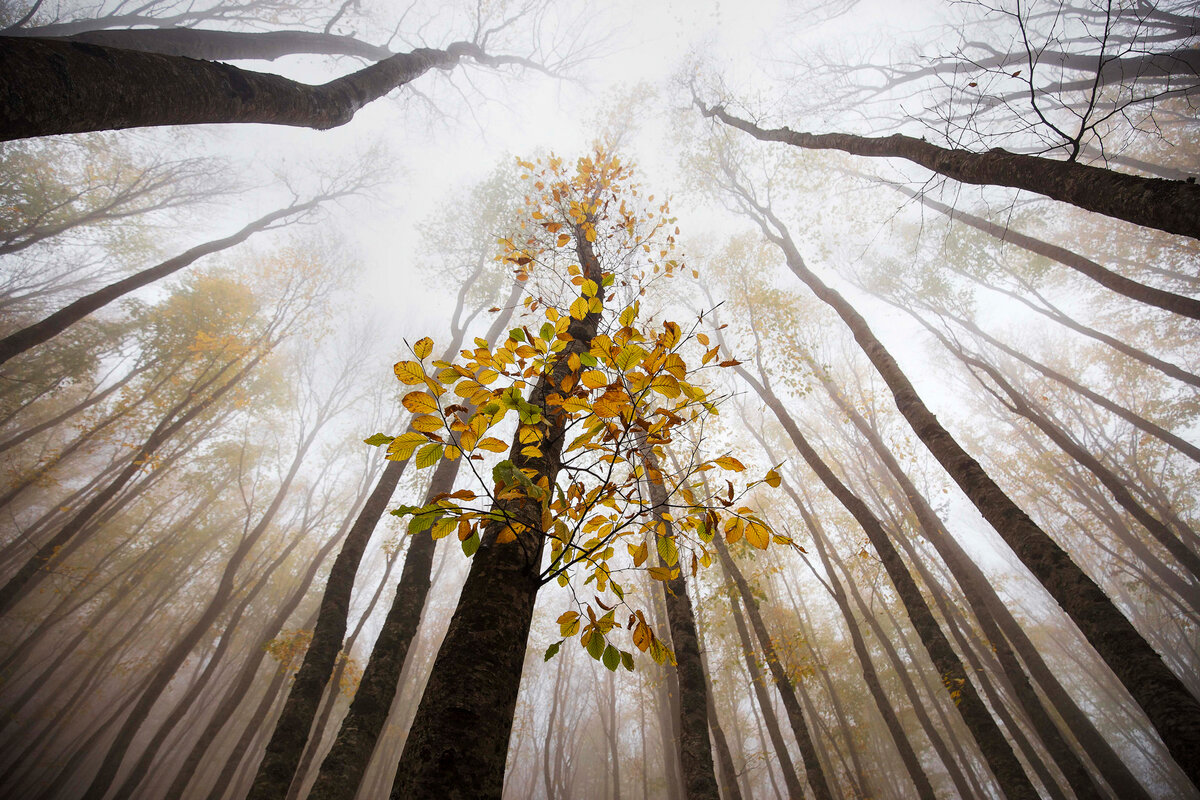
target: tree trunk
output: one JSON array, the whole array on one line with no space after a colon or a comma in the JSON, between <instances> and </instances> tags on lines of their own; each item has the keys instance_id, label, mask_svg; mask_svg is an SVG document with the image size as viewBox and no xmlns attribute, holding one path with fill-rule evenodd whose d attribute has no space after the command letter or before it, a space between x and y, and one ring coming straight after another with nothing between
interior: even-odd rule
<instances>
[{"instance_id":1,"label":"tree trunk","mask_svg":"<svg viewBox=\"0 0 1200 800\"><path fill-rule=\"evenodd\" d=\"M779 420L804 460L829 490L855 518L875 548L925 648L937 669L961 716L984 755L1003 793L1011 800L1038 797L1037 793L988 709L984 704L959 658L949 643L925 601L907 568L879 522L862 500L845 486L812 448L780 401L769 388L740 367L736 367L737 372L752 385Z\"/></svg>"},{"instance_id":2,"label":"tree trunk","mask_svg":"<svg viewBox=\"0 0 1200 800\"><path fill-rule=\"evenodd\" d=\"M755 204L759 222L768 238L780 246L792 271L841 317L892 392L898 409L915 433L1011 549L1069 615L1143 709L1175 759L1193 782L1200 784L1200 703L1166 666L1159 655L1088 575L1073 562L1068 554L1004 493L973 457L966 452L928 409L896 362L852 305L809 270L781 223L766 209ZM768 219L779 233L773 233L767 225Z\"/></svg>"},{"instance_id":3,"label":"tree trunk","mask_svg":"<svg viewBox=\"0 0 1200 800\"><path fill-rule=\"evenodd\" d=\"M709 737L707 712L709 703L707 682L701 662L698 637L692 603L687 593L683 565L678 565L678 574L664 584L667 618L676 660L676 670L680 685L679 704L680 755L685 797L689 800L719 800L719 792L712 757L712 747ZM660 465L652 448L643 436L638 447L646 475L653 516L671 535L673 528L672 522L661 515L669 508Z\"/></svg>"},{"instance_id":4,"label":"tree trunk","mask_svg":"<svg viewBox=\"0 0 1200 800\"><path fill-rule=\"evenodd\" d=\"M421 48L392 56L353 73L315 87L276 75L240 69L223 63L50 39L0 37L0 140L135 127L213 123L257 123L328 129L348 123L360 108L423 75L431 68L451 69L465 56L487 64L513 63L515 59L488 56L475 44L455 41L444 49Z\"/></svg>"},{"instance_id":5,"label":"tree trunk","mask_svg":"<svg viewBox=\"0 0 1200 800\"><path fill-rule=\"evenodd\" d=\"M727 113L722 107L708 107L693 93L694 102L705 117L714 117L763 141L778 142L807 149L834 149L860 156L905 159L950 178L967 184L1003 186L1025 190L1128 222L1194 238L1200 238L1200 186L1193 183L1132 175L1070 161L1057 161L1042 157L1013 153L997 148L981 153L940 147L923 140L899 134L886 137L867 137L845 134L813 134L793 131L787 128L765 129Z\"/></svg>"},{"instance_id":6,"label":"tree trunk","mask_svg":"<svg viewBox=\"0 0 1200 800\"><path fill-rule=\"evenodd\" d=\"M302 203L274 211L245 226L235 234L196 246L175 257L110 284L79 299L39 321L0 339L0 365L5 362L53 338L92 313L134 291L177 272L203 257L236 246L280 219L310 210L330 196L324 195Z\"/></svg>"},{"instance_id":7,"label":"tree trunk","mask_svg":"<svg viewBox=\"0 0 1200 800\"><path fill-rule=\"evenodd\" d=\"M1093 763L1122 798L1149 800L1144 790L1088 719L1070 699L979 569L952 537L925 498L908 477L877 431L837 389L825 374L821 374L822 383L831 398L865 438L913 510L922 532L947 565L980 623L984 634L993 646L1009 680L1043 740L1079 798L1098 795L1099 790L1063 738L1054 734L1058 729L1043 708L1009 646L1010 641L1074 734L1089 752Z\"/></svg>"},{"instance_id":8,"label":"tree trunk","mask_svg":"<svg viewBox=\"0 0 1200 800\"><path fill-rule=\"evenodd\" d=\"M954 220L958 220L976 229L1035 254L1045 257L1074 270L1109 289L1141 303L1158 307L1176 314L1200 320L1200 300L1149 286L1122 276L1075 252L1021 233L974 215L959 211L907 186L890 184L893 188Z\"/></svg>"},{"instance_id":9,"label":"tree trunk","mask_svg":"<svg viewBox=\"0 0 1200 800\"><path fill-rule=\"evenodd\" d=\"M505 523L489 523L483 534L446 635L440 648L404 748L390 796L398 800L501 797L506 755L534 603L541 584L541 558L545 537L539 526L531 527L506 544L495 543ZM540 424L542 457L524 455L520 441L515 439L509 458L515 468L529 468L553 486L561 465L565 420L546 406L545 399L570 374L569 355L587 352L602 315L593 311L580 320L572 318L567 334L570 338L550 372L541 376L530 395L530 403L547 409L548 419ZM576 227L574 238L584 277L602 286L602 268L590 244ZM497 503L506 516L523 520L541 518L540 502L524 496ZM603 287L597 295L603 301Z\"/></svg>"},{"instance_id":10,"label":"tree trunk","mask_svg":"<svg viewBox=\"0 0 1200 800\"><path fill-rule=\"evenodd\" d=\"M734 582L764 654L766 661L782 700L801 754L809 787L817 800L832 800L833 796L824 770L818 758L814 743L794 688L775 650L773 642L759 612L757 600L753 596L748 583L730 555L723 539L718 534L713 540L720 561L726 573Z\"/></svg>"}]
</instances>

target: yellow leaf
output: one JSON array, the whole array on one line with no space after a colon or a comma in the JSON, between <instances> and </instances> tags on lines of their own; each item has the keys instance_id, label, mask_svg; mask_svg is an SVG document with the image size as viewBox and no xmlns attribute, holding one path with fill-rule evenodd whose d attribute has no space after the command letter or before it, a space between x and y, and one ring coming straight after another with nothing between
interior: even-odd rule
<instances>
[{"instance_id":1,"label":"yellow leaf","mask_svg":"<svg viewBox=\"0 0 1200 800\"><path fill-rule=\"evenodd\" d=\"M416 385L424 382L424 374L421 366L418 362L410 361L402 361L394 364L394 371L398 379L403 383L407 385Z\"/></svg>"},{"instance_id":2,"label":"yellow leaf","mask_svg":"<svg viewBox=\"0 0 1200 800\"><path fill-rule=\"evenodd\" d=\"M573 413L577 412L590 410L590 406L586 401L579 398L568 398L562 402L561 406L565 411Z\"/></svg>"},{"instance_id":3,"label":"yellow leaf","mask_svg":"<svg viewBox=\"0 0 1200 800\"><path fill-rule=\"evenodd\" d=\"M531 445L523 448L522 447L521 454L529 458L540 458L544 455L541 450L535 446Z\"/></svg>"},{"instance_id":4,"label":"yellow leaf","mask_svg":"<svg viewBox=\"0 0 1200 800\"><path fill-rule=\"evenodd\" d=\"M415 343L413 349L415 354L419 359L423 359L429 356L432 351L433 345L433 340L429 337L424 337Z\"/></svg>"},{"instance_id":5,"label":"yellow leaf","mask_svg":"<svg viewBox=\"0 0 1200 800\"><path fill-rule=\"evenodd\" d=\"M407 393L402 401L405 408L416 414L433 414L439 411L438 403L434 397L426 392L418 391Z\"/></svg>"},{"instance_id":6,"label":"yellow leaf","mask_svg":"<svg viewBox=\"0 0 1200 800\"><path fill-rule=\"evenodd\" d=\"M589 388L594 389L602 387L608 384L607 376L600 370L589 370L584 372L581 379L583 384Z\"/></svg>"},{"instance_id":7,"label":"yellow leaf","mask_svg":"<svg viewBox=\"0 0 1200 800\"><path fill-rule=\"evenodd\" d=\"M505 442L493 437L486 437L475 445L479 448L498 453L506 451L509 447Z\"/></svg>"},{"instance_id":8,"label":"yellow leaf","mask_svg":"<svg viewBox=\"0 0 1200 800\"><path fill-rule=\"evenodd\" d=\"M506 526L497 533L496 544L505 544L516 540L516 533L511 526Z\"/></svg>"},{"instance_id":9,"label":"yellow leaf","mask_svg":"<svg viewBox=\"0 0 1200 800\"><path fill-rule=\"evenodd\" d=\"M596 296L598 291L598 287L594 280L589 279L585 279L582 284L581 289L582 296L590 298Z\"/></svg>"},{"instance_id":10,"label":"yellow leaf","mask_svg":"<svg viewBox=\"0 0 1200 800\"><path fill-rule=\"evenodd\" d=\"M427 443L428 439L420 433L408 432L393 439L388 448L388 457L394 460L403 460L408 459L416 448L422 444Z\"/></svg>"},{"instance_id":11,"label":"yellow leaf","mask_svg":"<svg viewBox=\"0 0 1200 800\"><path fill-rule=\"evenodd\" d=\"M770 469L764 478L764 482L773 488L778 488L781 483L781 477L774 469Z\"/></svg>"},{"instance_id":12,"label":"yellow leaf","mask_svg":"<svg viewBox=\"0 0 1200 800\"><path fill-rule=\"evenodd\" d=\"M655 580L666 582L671 580L672 576L672 570L667 567L652 567L648 570L651 577Z\"/></svg>"},{"instance_id":13,"label":"yellow leaf","mask_svg":"<svg viewBox=\"0 0 1200 800\"><path fill-rule=\"evenodd\" d=\"M747 542L758 549L766 549L770 541L770 533L766 526L761 522L755 519L752 519L746 522L744 533Z\"/></svg>"},{"instance_id":14,"label":"yellow leaf","mask_svg":"<svg viewBox=\"0 0 1200 800\"><path fill-rule=\"evenodd\" d=\"M425 432L434 432L439 430L444 426L440 416L422 415L413 418L410 424L415 430Z\"/></svg>"},{"instance_id":15,"label":"yellow leaf","mask_svg":"<svg viewBox=\"0 0 1200 800\"><path fill-rule=\"evenodd\" d=\"M569 310L571 317L578 320L582 320L589 314L589 307L587 299L580 297L574 300L571 304Z\"/></svg>"},{"instance_id":16,"label":"yellow leaf","mask_svg":"<svg viewBox=\"0 0 1200 800\"><path fill-rule=\"evenodd\" d=\"M567 234L560 234L557 239L557 246L560 247L564 246L570 242L571 237Z\"/></svg>"},{"instance_id":17,"label":"yellow leaf","mask_svg":"<svg viewBox=\"0 0 1200 800\"><path fill-rule=\"evenodd\" d=\"M495 381L499 374L495 369L485 369L480 371L478 378L478 382L483 385L487 385Z\"/></svg>"},{"instance_id":18,"label":"yellow leaf","mask_svg":"<svg viewBox=\"0 0 1200 800\"><path fill-rule=\"evenodd\" d=\"M714 460L716 464L726 470L740 472L745 470L745 466L737 459L731 456L724 456Z\"/></svg>"},{"instance_id":19,"label":"yellow leaf","mask_svg":"<svg viewBox=\"0 0 1200 800\"><path fill-rule=\"evenodd\" d=\"M456 520L452 517L444 517L435 522L431 530L431 535L433 540L438 540L447 536L456 525Z\"/></svg>"},{"instance_id":20,"label":"yellow leaf","mask_svg":"<svg viewBox=\"0 0 1200 800\"><path fill-rule=\"evenodd\" d=\"M733 544L741 539L743 531L743 524L741 519L734 517L727 522L725 528L726 539L729 544Z\"/></svg>"}]
</instances>

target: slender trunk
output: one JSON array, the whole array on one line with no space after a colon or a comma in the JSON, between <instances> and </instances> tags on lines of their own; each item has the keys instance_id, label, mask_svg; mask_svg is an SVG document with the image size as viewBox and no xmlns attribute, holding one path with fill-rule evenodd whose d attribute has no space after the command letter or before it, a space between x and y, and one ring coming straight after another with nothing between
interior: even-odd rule
<instances>
[{"instance_id":1,"label":"slender trunk","mask_svg":"<svg viewBox=\"0 0 1200 800\"><path fill-rule=\"evenodd\" d=\"M880 682L859 625L851 610L844 590L830 562L826 549L826 537L819 524L789 484L786 488L801 513L806 525L816 532L813 541L829 581L827 588L838 606L846 623L854 650L859 660L863 678L888 731L917 794L923 800L933 800L936 796L932 786L893 707Z\"/></svg>"},{"instance_id":2,"label":"slender trunk","mask_svg":"<svg viewBox=\"0 0 1200 800\"><path fill-rule=\"evenodd\" d=\"M1161 657L1097 585L1058 544L1004 493L973 457L966 452L928 409L896 362L852 305L809 270L781 223L765 208L754 206L765 234L783 249L790 269L839 314L892 392L898 409L916 434L1012 550L1070 616L1142 708L1180 766L1194 783L1200 783L1200 703L1163 661ZM780 232L770 232L767 220Z\"/></svg>"},{"instance_id":3,"label":"slender trunk","mask_svg":"<svg viewBox=\"0 0 1200 800\"><path fill-rule=\"evenodd\" d=\"M126 484L143 469L146 462L164 442L211 406L253 370L271 348L265 348L236 374L197 404L183 412L185 401L172 410L150 435L124 469L99 492L21 567L0 589L0 615L6 615L26 592L45 574L42 570Z\"/></svg>"},{"instance_id":4,"label":"slender trunk","mask_svg":"<svg viewBox=\"0 0 1200 800\"><path fill-rule=\"evenodd\" d=\"M72 325L105 306L136 290L184 269L202 257L228 249L241 243L278 220L307 211L317 206L326 196L321 197L274 211L245 226L235 234L194 247L175 257L122 279L78 299L41 320L0 339L0 365L5 362L59 335Z\"/></svg>"},{"instance_id":5,"label":"slender trunk","mask_svg":"<svg viewBox=\"0 0 1200 800\"><path fill-rule=\"evenodd\" d=\"M773 642L759 612L758 605L744 576L733 560L723 539L719 535L713 538L720 561L726 573L734 582L756 635L781 698L801 754L809 787L817 800L829 800L833 797L827 777L817 756L814 742L791 680L775 650Z\"/></svg>"},{"instance_id":6,"label":"slender trunk","mask_svg":"<svg viewBox=\"0 0 1200 800\"><path fill-rule=\"evenodd\" d=\"M1025 190L1118 219L1188 237L1200 238L1200 216L1194 212L1200 205L1200 186L1189 182L1137 176L1074 162L1008 152L999 148L980 153L940 147L924 140L898 134L886 137L867 137L844 134L816 134L796 132L787 128L765 129L727 113L722 107L707 107L693 94L694 101L704 116L714 117L761 140L779 142L807 149L834 149L860 156L906 159L952 179L968 184L1005 186Z\"/></svg>"},{"instance_id":7,"label":"slender trunk","mask_svg":"<svg viewBox=\"0 0 1200 800\"><path fill-rule=\"evenodd\" d=\"M783 738L775 712L766 688L766 678L762 675L746 623L737 599L736 590L731 577L726 576L729 583L728 599L743 652L753 691L761 713L768 737L774 749L777 762L782 772L790 797L803 800L804 792Z\"/></svg>"},{"instance_id":8,"label":"slender trunk","mask_svg":"<svg viewBox=\"0 0 1200 800\"><path fill-rule=\"evenodd\" d=\"M707 656L708 649L703 637L705 625L702 619L698 619L698 633L700 637L700 657L708 688L707 693L707 715L717 755L718 777L721 800L743 800L737 781L737 773L726 735L718 714L713 689L714 683L710 666Z\"/></svg>"},{"instance_id":9,"label":"slender trunk","mask_svg":"<svg viewBox=\"0 0 1200 800\"><path fill-rule=\"evenodd\" d=\"M1055 735L1057 728L1034 693L1009 646L1009 640L1020 654L1030 672L1042 687L1103 776L1122 798L1149 800L1144 790L1088 719L1070 699L980 570L949 533L924 496L911 481L876 430L837 389L829 378L822 373L822 383L830 397L864 437L913 510L923 534L947 565L980 623L984 634L991 643L1024 707L1077 796L1082 799L1099 793L1087 771L1075 756L1063 737Z\"/></svg>"},{"instance_id":10,"label":"slender trunk","mask_svg":"<svg viewBox=\"0 0 1200 800\"><path fill-rule=\"evenodd\" d=\"M1024 797L1036 799L1037 793L989 711L978 694L973 683L931 612L912 577L880 523L861 499L842 483L810 445L780 401L768 387L738 366L737 371L752 385L779 420L804 460L830 491L854 517L868 537L879 556L905 608L957 709L980 748L1004 794L1011 800Z\"/></svg>"},{"instance_id":11,"label":"slender trunk","mask_svg":"<svg viewBox=\"0 0 1200 800\"><path fill-rule=\"evenodd\" d=\"M701 663L698 637L692 604L686 590L683 565L678 565L678 574L665 583L664 588L668 623L675 655L680 688L679 706L680 753L685 796L689 800L719 800L719 791L712 758L712 746L709 738L707 712L708 706L708 686ZM669 536L674 532L672 522L663 516L669 506L660 465L652 448L643 436L638 448L648 478L646 482L653 507L653 515Z\"/></svg>"},{"instance_id":12,"label":"slender trunk","mask_svg":"<svg viewBox=\"0 0 1200 800\"><path fill-rule=\"evenodd\" d=\"M536 595L540 587L544 532L534 525L508 544L495 543L505 523L490 523L485 529L406 741L390 796L397 799L444 798L500 798L508 743ZM599 326L600 312L590 312L582 320L572 319L566 335L570 337L549 373L538 378L529 402L546 409L550 417L540 425L542 456L527 456L516 439L508 458L516 469L529 468L552 487L561 465L565 420L546 406L546 396L570 374L569 356L587 352ZM573 235L584 277L602 286L602 268L590 244L577 227ZM527 520L541 519L540 501L522 497L498 502L506 517ZM603 287L596 295L603 302Z\"/></svg>"},{"instance_id":13,"label":"slender trunk","mask_svg":"<svg viewBox=\"0 0 1200 800\"><path fill-rule=\"evenodd\" d=\"M960 211L933 199L923 192L917 192L904 185L890 184L893 188L954 220L958 220L976 229L1035 254L1045 257L1074 270L1109 289L1141 303L1158 307L1176 314L1200 320L1200 300L1152 287L1124 277L1081 255L1067 249L1018 232L980 217Z\"/></svg>"},{"instance_id":14,"label":"slender trunk","mask_svg":"<svg viewBox=\"0 0 1200 800\"><path fill-rule=\"evenodd\" d=\"M103 800L120 767L128 748L157 701L191 651L221 615L234 593L236 574L254 547L268 530L288 493L306 454L329 416L324 414L300 442L288 471L267 508L253 529L246 533L229 558L216 590L198 619L179 639L163 658L150 682L118 733L101 766L84 796L85 800ZM149 763L162 739L146 747L120 793L133 789L149 768ZM171 727L182 718L182 712L167 719Z\"/></svg>"}]
</instances>

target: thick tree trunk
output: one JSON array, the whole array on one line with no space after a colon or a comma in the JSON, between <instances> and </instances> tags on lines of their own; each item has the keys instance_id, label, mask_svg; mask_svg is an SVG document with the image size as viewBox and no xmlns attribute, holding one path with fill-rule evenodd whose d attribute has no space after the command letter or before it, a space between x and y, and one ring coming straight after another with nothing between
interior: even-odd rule
<instances>
[{"instance_id":1,"label":"thick tree trunk","mask_svg":"<svg viewBox=\"0 0 1200 800\"><path fill-rule=\"evenodd\" d=\"M1111 271L1098 263L1066 248L1057 246L974 215L959 211L930 197L925 193L915 191L904 185L892 185L893 188L954 220L958 220L993 237L1054 261L1078 272L1109 289L1136 301L1161 308L1170 312L1195 319L1200 319L1200 300L1142 284Z\"/></svg>"},{"instance_id":2,"label":"thick tree trunk","mask_svg":"<svg viewBox=\"0 0 1200 800\"><path fill-rule=\"evenodd\" d=\"M759 612L758 601L754 598L748 583L730 555L723 539L718 534L713 541L723 568L736 586L781 698L801 754L809 787L817 800L832 800L833 795L824 769L818 759L814 742L791 680L775 650L773 642Z\"/></svg>"},{"instance_id":3,"label":"thick tree trunk","mask_svg":"<svg viewBox=\"0 0 1200 800\"><path fill-rule=\"evenodd\" d=\"M50 340L100 308L136 290L177 272L205 256L230 248L247 240L251 235L266 228L273 222L314 208L328 196L321 196L312 200L272 212L247 225L235 234L196 246L173 258L108 285L77 300L39 321L0 339L0 364Z\"/></svg>"},{"instance_id":4,"label":"thick tree trunk","mask_svg":"<svg viewBox=\"0 0 1200 800\"><path fill-rule=\"evenodd\" d=\"M387 718L409 650L420 622L431 583L430 579L436 543L429 535L416 535L409 544L394 600L377 638L348 712L342 723L332 748L322 761L318 777L308 793L309 800L353 800ZM428 504L434 496L452 491L460 461L442 460L435 469L425 499Z\"/></svg>"},{"instance_id":5,"label":"thick tree trunk","mask_svg":"<svg viewBox=\"0 0 1200 800\"><path fill-rule=\"evenodd\" d=\"M248 800L281 800L285 798L303 754L313 722L345 637L350 600L355 580L366 546L388 505L409 461L389 461L351 528L331 569L322 598L311 642L293 682L258 770ZM452 360L461 345L464 331L458 328L452 341L443 353L443 360ZM461 314L466 288L464 284L455 313L456 321ZM497 327L503 324L496 320L488 335L494 339ZM514 305L517 291L515 287L508 306ZM478 268L468 284L480 274Z\"/></svg>"},{"instance_id":6,"label":"thick tree trunk","mask_svg":"<svg viewBox=\"0 0 1200 800\"><path fill-rule=\"evenodd\" d=\"M968 184L1005 186L1029 191L1118 219L1188 237L1200 239L1200 184L1137 176L1070 161L1056 161L1043 157L1012 153L998 148L982 153L940 147L923 140L899 134L886 137L866 137L847 134L815 134L792 131L788 128L766 129L727 113L721 106L708 107L693 94L694 102L705 117L713 117L762 141L777 142L808 149L835 149L858 156L906 159L952 179Z\"/></svg>"},{"instance_id":7,"label":"thick tree trunk","mask_svg":"<svg viewBox=\"0 0 1200 800\"><path fill-rule=\"evenodd\" d=\"M529 528L512 542L497 545L496 540L505 523L490 523L484 532L423 695L402 754L390 796L396 800L424 800L501 798L506 756L534 604L541 582L541 559L545 536L538 526ZM553 486L560 468L565 422L560 415L547 408L548 420L540 424L542 457L524 455L521 442L515 440L509 458L515 468L529 468ZM551 370L537 381L528 402L546 408L545 397L570 374L569 355L587 352L602 315L592 311L581 320L573 319L566 333L570 339ZM602 286L602 268L588 240L576 228L574 238L584 277ZM540 502L526 497L499 502L507 517L524 520L541 518Z\"/></svg>"},{"instance_id":8,"label":"thick tree trunk","mask_svg":"<svg viewBox=\"0 0 1200 800\"><path fill-rule=\"evenodd\" d=\"M328 129L348 123L360 108L435 68L451 69L465 56L487 64L514 63L515 59L488 56L477 45L458 41L442 49L421 48L393 56L317 87L275 75L240 69L223 63L58 40L0 36L0 140L135 127L213 123L257 123Z\"/></svg>"},{"instance_id":9,"label":"thick tree trunk","mask_svg":"<svg viewBox=\"0 0 1200 800\"><path fill-rule=\"evenodd\" d=\"M937 669L959 712L987 761L1001 789L1009 800L1020 798L1037 798L1037 793L991 714L978 694L970 677L933 616L918 587L880 523L861 499L842 483L811 446L780 401L769 388L741 367L736 367L737 372L752 385L783 426L804 460L829 490L854 517L868 537L879 556L925 648Z\"/></svg>"},{"instance_id":10,"label":"thick tree trunk","mask_svg":"<svg viewBox=\"0 0 1200 800\"><path fill-rule=\"evenodd\" d=\"M1016 505L940 423L919 396L899 365L871 330L864 318L837 292L823 283L806 265L781 223L765 208L743 195L754 207L765 234L783 250L789 267L815 294L837 312L890 389L898 409L920 439L1000 536L1074 621L1145 712L1177 762L1194 783L1200 784L1200 703L1162 661L1161 657L1087 574L1025 512Z\"/></svg>"},{"instance_id":11,"label":"thick tree trunk","mask_svg":"<svg viewBox=\"0 0 1200 800\"><path fill-rule=\"evenodd\" d=\"M384 60L394 54L386 48L348 36L310 31L267 31L241 32L183 27L169 28L138 28L85 31L59 37L54 35L53 28L7 31L9 36L27 36L121 49L211 61L258 60L272 61L288 55L321 55L350 56L376 61Z\"/></svg>"}]
</instances>

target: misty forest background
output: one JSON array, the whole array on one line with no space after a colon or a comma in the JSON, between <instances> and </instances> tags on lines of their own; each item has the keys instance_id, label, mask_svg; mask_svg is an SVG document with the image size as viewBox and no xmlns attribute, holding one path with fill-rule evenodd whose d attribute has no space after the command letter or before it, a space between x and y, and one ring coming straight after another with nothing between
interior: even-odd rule
<instances>
[{"instance_id":1,"label":"misty forest background","mask_svg":"<svg viewBox=\"0 0 1200 800\"><path fill-rule=\"evenodd\" d=\"M1200 17L1188 0L642 2L287 0L4 0L0 19L0 795L15 798L795 798L1200 798L1200 193Z\"/></svg>"}]
</instances>

